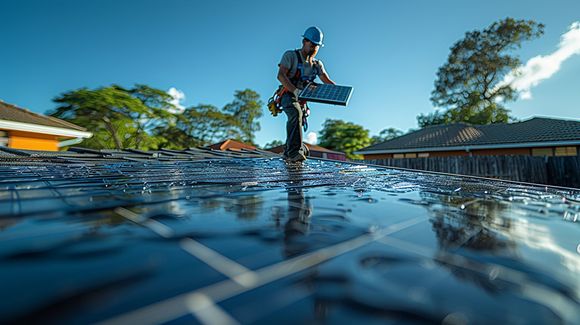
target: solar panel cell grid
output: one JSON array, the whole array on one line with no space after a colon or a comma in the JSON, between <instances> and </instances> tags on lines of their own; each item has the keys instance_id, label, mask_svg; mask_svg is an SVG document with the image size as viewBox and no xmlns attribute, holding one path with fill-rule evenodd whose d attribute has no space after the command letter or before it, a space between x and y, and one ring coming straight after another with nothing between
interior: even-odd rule
<instances>
[{"instance_id":1,"label":"solar panel cell grid","mask_svg":"<svg viewBox=\"0 0 580 325\"><path fill-rule=\"evenodd\" d=\"M534 185L311 159L302 164L287 164L280 157L203 159L213 152L204 155L191 156L198 161L158 161L151 158L144 162L123 161L111 163L113 156L102 157L109 163L95 164L88 157L85 164L64 162L36 164L42 157L20 157L23 164L17 167L0 158L0 309L0 323L101 323L106 324L177 323L234 324L302 322L307 323L412 323L445 323L450 319L472 324L552 323L576 324L580 318L579 287L580 253L578 220L580 216L580 192Z\"/></svg>"},{"instance_id":2,"label":"solar panel cell grid","mask_svg":"<svg viewBox=\"0 0 580 325\"><path fill-rule=\"evenodd\" d=\"M300 92L299 99L314 102L338 105L347 106L349 100L352 92L353 88L349 86L343 86L327 84L320 84L312 83Z\"/></svg>"}]
</instances>

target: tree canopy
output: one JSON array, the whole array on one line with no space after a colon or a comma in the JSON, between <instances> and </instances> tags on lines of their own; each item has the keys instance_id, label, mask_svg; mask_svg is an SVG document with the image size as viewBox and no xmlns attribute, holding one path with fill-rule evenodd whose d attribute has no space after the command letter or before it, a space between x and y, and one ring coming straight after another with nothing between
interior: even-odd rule
<instances>
[{"instance_id":1,"label":"tree canopy","mask_svg":"<svg viewBox=\"0 0 580 325\"><path fill-rule=\"evenodd\" d=\"M223 111L231 117L231 123L233 127L229 129L230 133L229 138L236 139L246 143L254 144L254 134L261 129L258 119L262 116L262 108L263 104L258 93L249 89L246 89L242 91L236 91L234 95L234 100L230 103L224 106Z\"/></svg>"},{"instance_id":2,"label":"tree canopy","mask_svg":"<svg viewBox=\"0 0 580 325\"><path fill-rule=\"evenodd\" d=\"M544 25L531 20L516 20L512 18L508 18L495 22L483 30L477 30L466 33L464 38L453 45L446 63L439 68L433 91L431 95L431 102L440 110L427 115L420 114L417 118L420 127L431 125L461 122L473 124L485 124L506 122L510 119L509 111L503 104L517 99L517 91L508 84L501 83L505 75L520 65L520 60L512 51L521 47L522 42L540 37L543 33Z\"/></svg>"},{"instance_id":3,"label":"tree canopy","mask_svg":"<svg viewBox=\"0 0 580 325\"><path fill-rule=\"evenodd\" d=\"M401 130L391 127L389 128L383 129L378 135L374 136L371 138L372 144L375 144L387 141L388 140L398 137L404 134L405 133Z\"/></svg>"},{"instance_id":4,"label":"tree canopy","mask_svg":"<svg viewBox=\"0 0 580 325\"><path fill-rule=\"evenodd\" d=\"M140 96L145 90L139 85L130 91L115 85L92 90L85 88L67 92L53 100L60 105L54 110L48 114L84 127L93 133L93 137L85 140L82 145L93 148L137 148L148 149L156 147L156 140L146 132L147 125L164 117L162 113L154 107L148 105ZM162 96L157 95L157 101L167 101L167 105L172 105Z\"/></svg>"},{"instance_id":5,"label":"tree canopy","mask_svg":"<svg viewBox=\"0 0 580 325\"><path fill-rule=\"evenodd\" d=\"M173 98L164 91L144 85L139 84L129 90L116 85L94 89L83 88L67 92L54 99L59 106L48 114L86 128L94 134L92 138L83 141L82 146L100 149L113 149L132 148L144 150L163 148L176 149L208 145L229 138L253 144L255 132L261 128L258 120L261 116L263 104L255 91L248 89L235 92L233 101L220 109L212 105L202 104L180 111L171 103Z\"/></svg>"},{"instance_id":6,"label":"tree canopy","mask_svg":"<svg viewBox=\"0 0 580 325\"><path fill-rule=\"evenodd\" d=\"M264 147L265 149L269 149L277 147L282 145L286 145L284 144L286 143L280 140L274 140L270 142L265 144Z\"/></svg>"},{"instance_id":7,"label":"tree canopy","mask_svg":"<svg viewBox=\"0 0 580 325\"><path fill-rule=\"evenodd\" d=\"M369 130L365 129L361 126L353 123L340 120L327 119L324 123L319 138L319 145L327 148L333 150L344 152L349 159L362 159L362 156L354 154L353 152L368 146L372 144L372 140L369 136Z\"/></svg>"}]
</instances>

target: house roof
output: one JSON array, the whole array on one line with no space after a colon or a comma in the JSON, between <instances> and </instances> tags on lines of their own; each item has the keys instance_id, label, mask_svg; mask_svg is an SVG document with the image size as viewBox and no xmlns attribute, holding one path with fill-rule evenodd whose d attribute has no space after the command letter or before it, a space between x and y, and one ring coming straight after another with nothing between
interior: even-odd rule
<instances>
[{"instance_id":1,"label":"house roof","mask_svg":"<svg viewBox=\"0 0 580 325\"><path fill-rule=\"evenodd\" d=\"M580 263L573 238L580 238L578 223L580 192L574 190L463 176L440 174L315 159L299 164L287 164L276 154L264 152L232 152L193 148L179 151L97 150L79 149L33 156L31 151L12 150L13 157L0 157L0 277L2 281L0 323L111 323L120 324L186 322L217 323L285 323L291 316L294 323L336 323L338 319L348 319L354 323L440 323L445 319L477 324L494 323L576 323L580 316Z\"/></svg>"},{"instance_id":2,"label":"house roof","mask_svg":"<svg viewBox=\"0 0 580 325\"><path fill-rule=\"evenodd\" d=\"M86 129L72 123L56 118L32 112L26 109L4 102L0 100L0 120L4 120L23 123L36 124L55 127L72 129L82 131L86 131Z\"/></svg>"},{"instance_id":3,"label":"house roof","mask_svg":"<svg viewBox=\"0 0 580 325\"><path fill-rule=\"evenodd\" d=\"M404 151L427 151L435 149L450 150L455 150L467 147L483 147L487 148L502 147L515 147L524 145L537 146L556 142L567 143L580 143L580 121L555 119L551 118L537 117L525 121L513 123L502 123L486 125L469 125L464 123L430 126L378 144L361 149L357 153L361 154Z\"/></svg>"},{"instance_id":4,"label":"house roof","mask_svg":"<svg viewBox=\"0 0 580 325\"><path fill-rule=\"evenodd\" d=\"M84 128L69 122L56 118L32 112L28 110L0 100L0 129L23 131L67 137L79 137L86 138L93 135Z\"/></svg>"},{"instance_id":5,"label":"house roof","mask_svg":"<svg viewBox=\"0 0 580 325\"><path fill-rule=\"evenodd\" d=\"M222 150L222 151L230 149L233 150L247 149L248 150L255 150L256 148L255 146L238 141L232 139L228 139L221 142L216 143L208 146L208 148L215 150Z\"/></svg>"},{"instance_id":6,"label":"house roof","mask_svg":"<svg viewBox=\"0 0 580 325\"><path fill-rule=\"evenodd\" d=\"M310 144L306 144L310 151L326 152L329 153L340 154L345 155L345 153L343 152L335 151L316 145Z\"/></svg>"}]
</instances>

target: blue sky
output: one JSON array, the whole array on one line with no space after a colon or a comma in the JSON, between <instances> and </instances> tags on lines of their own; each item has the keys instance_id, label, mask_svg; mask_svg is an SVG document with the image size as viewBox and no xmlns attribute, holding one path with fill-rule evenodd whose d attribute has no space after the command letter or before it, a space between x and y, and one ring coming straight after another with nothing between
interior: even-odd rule
<instances>
[{"instance_id":1,"label":"blue sky","mask_svg":"<svg viewBox=\"0 0 580 325\"><path fill-rule=\"evenodd\" d=\"M98 0L0 1L0 11L3 17L0 32L0 99L41 114L55 107L51 100L60 93L82 87L94 88L115 83L127 86L140 82L166 91L173 87L185 93L182 105L212 104L220 107L232 100L235 89L255 89L265 102L277 86L277 64L284 50L300 47L300 36L308 26L317 25L325 32L325 45L319 53L331 77L338 83L355 87L348 108L313 103L309 132L318 132L326 118L339 119L363 125L373 135L390 126L404 130L417 127L416 115L433 111L429 98L437 70L446 60L450 47L468 31L483 28L502 18L532 19L546 24L545 35L539 39L525 43L518 53L524 63L535 57L536 66L528 67L533 73L524 92L527 98L508 105L515 117L523 119L533 116L546 116L580 119L580 54L576 47L577 39L567 40L567 48L559 47L563 36L580 18L580 0L530 1L489 0L484 1L315 1L294 3L285 1ZM284 139L285 117L272 118L264 106L264 115L260 121L262 128L256 138L258 144Z\"/></svg>"}]
</instances>

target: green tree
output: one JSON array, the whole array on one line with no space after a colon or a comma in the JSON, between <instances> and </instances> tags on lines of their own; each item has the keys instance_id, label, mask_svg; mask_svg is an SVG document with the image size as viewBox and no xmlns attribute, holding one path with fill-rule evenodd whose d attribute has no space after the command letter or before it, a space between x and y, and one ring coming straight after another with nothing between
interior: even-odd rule
<instances>
[{"instance_id":1,"label":"green tree","mask_svg":"<svg viewBox=\"0 0 580 325\"><path fill-rule=\"evenodd\" d=\"M231 118L229 122L231 126L228 130L227 137L247 143L254 144L254 138L255 132L259 131L261 127L258 120L262 115L262 109L263 103L260 99L259 94L254 91L249 89L239 90L235 92L233 101L224 106L223 111L225 114L229 114Z\"/></svg>"},{"instance_id":2,"label":"green tree","mask_svg":"<svg viewBox=\"0 0 580 325\"><path fill-rule=\"evenodd\" d=\"M131 115L137 126L135 137L135 148L155 148L161 140L154 136L150 136L152 130L158 125L169 124L173 122L176 117L171 113L177 113L177 109L172 103L173 98L167 92L138 83L135 87L126 91L134 97L141 101L143 105L148 108L144 111L134 111Z\"/></svg>"},{"instance_id":3,"label":"green tree","mask_svg":"<svg viewBox=\"0 0 580 325\"><path fill-rule=\"evenodd\" d=\"M369 131L361 126L353 123L340 120L327 119L323 124L323 128L320 132L319 141L319 145L332 150L341 151L346 153L347 158L352 159L362 159L362 156L353 154L353 152L368 146L372 144L372 140L369 136Z\"/></svg>"},{"instance_id":4,"label":"green tree","mask_svg":"<svg viewBox=\"0 0 580 325\"><path fill-rule=\"evenodd\" d=\"M142 102L125 91L114 86L91 90L83 88L65 93L53 100L60 105L54 110L49 115L83 126L93 132L94 136L84 141L83 146L95 148L115 148L119 149L132 146L135 140L134 135L138 127L131 115L143 114L148 110Z\"/></svg>"},{"instance_id":5,"label":"green tree","mask_svg":"<svg viewBox=\"0 0 580 325\"><path fill-rule=\"evenodd\" d=\"M53 100L60 105L48 114L84 127L94 133L93 137L82 142L82 146L100 149L113 149L133 148L145 150L161 148L178 149L207 145L230 138L246 142L253 143L255 132L261 128L258 120L262 114L262 103L258 94L250 89L235 92L234 101L220 109L212 105L202 104L190 107L182 111L178 110L171 102L173 98L164 91L137 83L133 88L127 89L117 85L92 90L85 88L67 92Z\"/></svg>"},{"instance_id":6,"label":"green tree","mask_svg":"<svg viewBox=\"0 0 580 325\"><path fill-rule=\"evenodd\" d=\"M279 140L274 140L271 142L267 143L264 147L265 149L269 149L280 146L285 144L283 141Z\"/></svg>"},{"instance_id":7,"label":"green tree","mask_svg":"<svg viewBox=\"0 0 580 325\"><path fill-rule=\"evenodd\" d=\"M191 130L190 135L194 138L199 140L201 144L206 145L221 141L230 137L229 135L234 127L234 120L232 116L223 112L223 111L212 105L199 105L186 109L183 116L188 119L190 125L195 126Z\"/></svg>"},{"instance_id":8,"label":"green tree","mask_svg":"<svg viewBox=\"0 0 580 325\"><path fill-rule=\"evenodd\" d=\"M501 83L505 75L521 64L519 59L512 51L521 47L522 42L540 37L543 33L544 25L531 20L518 20L507 18L496 22L481 31L477 30L466 33L465 37L453 45L446 63L439 68L434 90L431 95L431 100L434 106L443 109L427 115L422 114L417 117L420 127L431 125L461 122L473 124L484 124L508 122L510 118L509 110L505 108L504 103L516 100L517 92L508 84Z\"/></svg>"},{"instance_id":9,"label":"green tree","mask_svg":"<svg viewBox=\"0 0 580 325\"><path fill-rule=\"evenodd\" d=\"M371 138L372 144L375 144L387 141L388 140L398 137L404 134L405 133L401 130L394 128L390 127L392 128L383 129L378 135Z\"/></svg>"},{"instance_id":10,"label":"green tree","mask_svg":"<svg viewBox=\"0 0 580 325\"><path fill-rule=\"evenodd\" d=\"M262 114L262 103L258 94L252 90L247 89L242 91L236 91L232 102L227 104L221 109L213 105L203 104L187 108L171 123L155 128L154 133L160 140L160 146L167 148L182 148L207 145L228 139L233 139L248 143L253 143L255 134L260 128L258 120Z\"/></svg>"},{"instance_id":11,"label":"green tree","mask_svg":"<svg viewBox=\"0 0 580 325\"><path fill-rule=\"evenodd\" d=\"M180 150L192 147L202 146L203 144L200 140L191 136L191 131L194 127L182 114L176 115L166 123L158 125L153 128L152 133L157 140L159 149L160 148Z\"/></svg>"}]
</instances>

